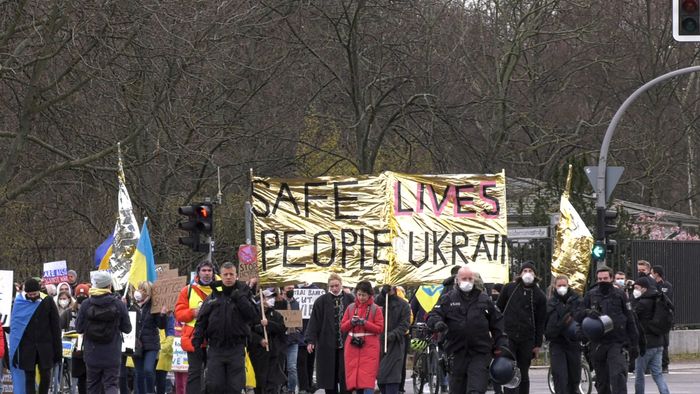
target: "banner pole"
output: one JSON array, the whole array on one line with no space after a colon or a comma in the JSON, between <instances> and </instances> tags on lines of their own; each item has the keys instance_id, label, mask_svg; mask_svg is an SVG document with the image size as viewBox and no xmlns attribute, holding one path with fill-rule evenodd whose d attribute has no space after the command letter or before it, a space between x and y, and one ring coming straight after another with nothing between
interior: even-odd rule
<instances>
[{"instance_id":1,"label":"banner pole","mask_svg":"<svg viewBox=\"0 0 700 394\"><path fill-rule=\"evenodd\" d=\"M388 318L389 310L389 293L387 292L385 296L385 314L384 319L385 323L384 342L384 352L387 353L388 351L388 326L389 322Z\"/></svg>"},{"instance_id":2,"label":"banner pole","mask_svg":"<svg viewBox=\"0 0 700 394\"><path fill-rule=\"evenodd\" d=\"M264 304L263 306L264 300L262 287L259 288L260 298L261 319L265 319L264 310ZM268 335L267 331L266 326L262 326L263 328L264 334L264 338L266 342L266 347L265 345L266 351L270 352L269 351L269 348Z\"/></svg>"}]
</instances>

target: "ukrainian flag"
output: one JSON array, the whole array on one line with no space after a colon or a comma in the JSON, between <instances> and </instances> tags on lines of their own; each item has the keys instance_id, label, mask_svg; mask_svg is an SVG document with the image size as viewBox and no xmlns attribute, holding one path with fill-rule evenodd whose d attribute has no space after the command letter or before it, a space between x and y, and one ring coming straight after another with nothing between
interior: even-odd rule
<instances>
[{"instance_id":1,"label":"ukrainian flag","mask_svg":"<svg viewBox=\"0 0 700 394\"><path fill-rule=\"evenodd\" d=\"M94 265L96 270L109 270L110 266L109 262L112 255L113 244L114 238L114 232L108 236L108 237L103 243L99 245L95 252L94 261Z\"/></svg>"},{"instance_id":2,"label":"ukrainian flag","mask_svg":"<svg viewBox=\"0 0 700 394\"><path fill-rule=\"evenodd\" d=\"M154 282L157 276L155 268L152 245L150 240L150 236L147 225L147 217L144 222L136 250L132 258L132 262L129 273L129 283L136 288L140 282L145 281Z\"/></svg>"}]
</instances>

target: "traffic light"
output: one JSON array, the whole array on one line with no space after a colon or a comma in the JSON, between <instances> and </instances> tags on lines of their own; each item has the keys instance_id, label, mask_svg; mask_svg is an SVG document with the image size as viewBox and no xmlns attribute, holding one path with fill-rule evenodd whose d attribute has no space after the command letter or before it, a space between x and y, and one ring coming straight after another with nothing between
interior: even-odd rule
<instances>
[{"instance_id":1,"label":"traffic light","mask_svg":"<svg viewBox=\"0 0 700 394\"><path fill-rule=\"evenodd\" d=\"M199 232L206 237L211 236L213 231L213 205L210 203L201 203L196 206L196 225Z\"/></svg>"},{"instance_id":2,"label":"traffic light","mask_svg":"<svg viewBox=\"0 0 700 394\"><path fill-rule=\"evenodd\" d=\"M179 238L178 242L183 245L190 247L194 251L199 251L199 237L198 222L197 205L190 205L188 206L183 206L179 207L178 212L181 215L185 215L187 219L178 223L179 229L188 231L188 236Z\"/></svg>"},{"instance_id":3,"label":"traffic light","mask_svg":"<svg viewBox=\"0 0 700 394\"><path fill-rule=\"evenodd\" d=\"M610 236L618 231L617 222L618 214L617 210L606 210L604 218L604 232L605 238L609 241Z\"/></svg>"},{"instance_id":4,"label":"traffic light","mask_svg":"<svg viewBox=\"0 0 700 394\"><path fill-rule=\"evenodd\" d=\"M606 245L604 241L600 240L596 240L592 249L591 255L593 260L597 262L600 262L605 260L606 254Z\"/></svg>"},{"instance_id":5,"label":"traffic light","mask_svg":"<svg viewBox=\"0 0 700 394\"><path fill-rule=\"evenodd\" d=\"M673 35L675 40L685 42L696 42L700 41L700 0L673 0Z\"/></svg>"}]
</instances>

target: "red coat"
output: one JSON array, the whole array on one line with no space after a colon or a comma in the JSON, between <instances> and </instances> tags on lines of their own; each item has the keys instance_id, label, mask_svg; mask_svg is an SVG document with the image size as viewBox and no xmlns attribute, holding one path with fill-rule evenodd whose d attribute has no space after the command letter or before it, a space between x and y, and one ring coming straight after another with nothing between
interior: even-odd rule
<instances>
[{"instance_id":1,"label":"red coat","mask_svg":"<svg viewBox=\"0 0 700 394\"><path fill-rule=\"evenodd\" d=\"M372 312L373 296L366 303L362 304L356 299L354 304L346 308L341 324L341 332L348 334L344 346L344 353L346 384L347 390L363 389L367 388L374 389L379 366L380 350L379 336L383 330L384 320L381 308L375 305ZM363 334L364 344L361 348L351 344L352 333ZM363 326L352 326L351 320L354 315L367 320ZM371 309L368 317L368 308Z\"/></svg>"}]
</instances>

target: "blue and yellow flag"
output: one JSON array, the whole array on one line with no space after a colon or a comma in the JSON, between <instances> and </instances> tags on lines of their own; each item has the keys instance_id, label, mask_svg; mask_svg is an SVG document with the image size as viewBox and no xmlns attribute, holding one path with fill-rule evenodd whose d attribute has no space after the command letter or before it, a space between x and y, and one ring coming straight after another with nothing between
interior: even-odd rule
<instances>
[{"instance_id":1,"label":"blue and yellow flag","mask_svg":"<svg viewBox=\"0 0 700 394\"><path fill-rule=\"evenodd\" d=\"M145 218L140 237L135 251L132 258L132 264L130 268L128 282L136 288L140 282L144 281L155 282L157 275L155 268L155 264L150 236L147 225L148 218Z\"/></svg>"},{"instance_id":2,"label":"blue and yellow flag","mask_svg":"<svg viewBox=\"0 0 700 394\"><path fill-rule=\"evenodd\" d=\"M94 265L96 270L109 270L109 262L112 255L114 236L114 232L107 237L107 238L103 243L99 245L95 252L94 261Z\"/></svg>"},{"instance_id":3,"label":"blue and yellow flag","mask_svg":"<svg viewBox=\"0 0 700 394\"><path fill-rule=\"evenodd\" d=\"M430 312L434 307L440 298L444 287L443 285L423 285L418 288L415 295L420 305L426 313Z\"/></svg>"}]
</instances>

